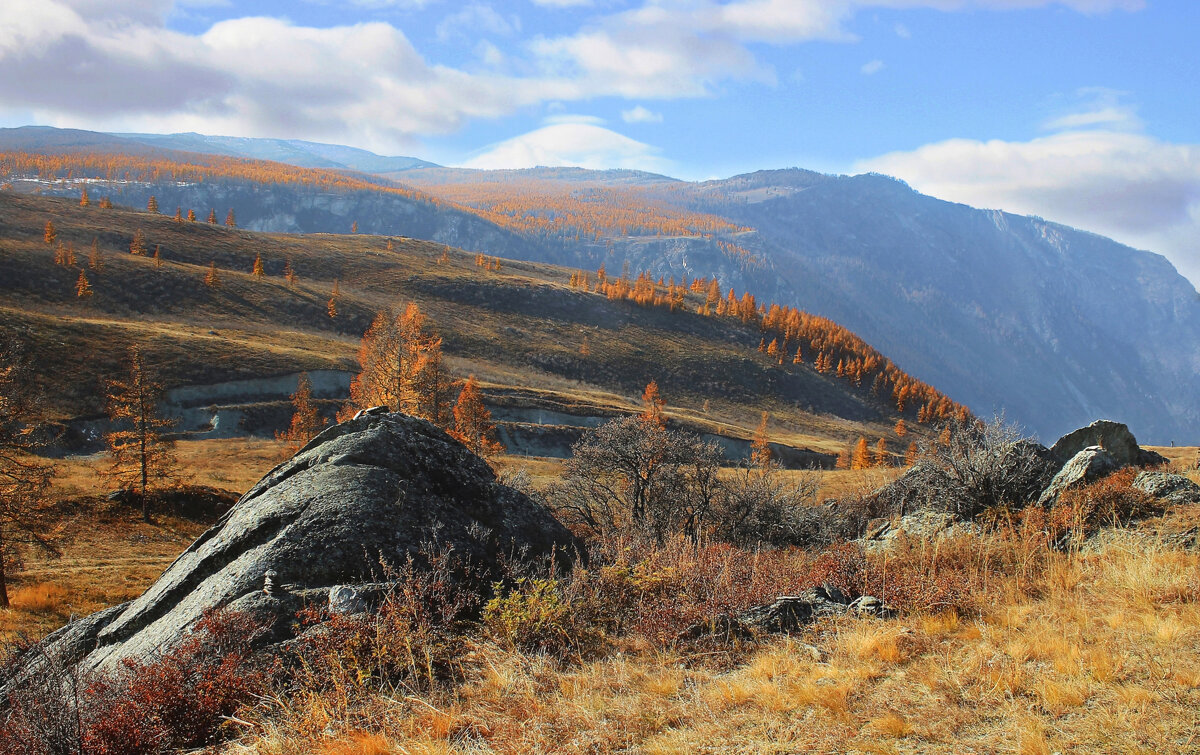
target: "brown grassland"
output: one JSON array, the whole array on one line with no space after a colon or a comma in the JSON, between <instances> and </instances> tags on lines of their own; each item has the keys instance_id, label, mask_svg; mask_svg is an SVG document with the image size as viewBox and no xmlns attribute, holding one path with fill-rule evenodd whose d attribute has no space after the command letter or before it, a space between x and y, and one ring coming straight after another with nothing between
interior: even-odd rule
<instances>
[{"instance_id":1,"label":"brown grassland","mask_svg":"<svg viewBox=\"0 0 1200 755\"><path fill-rule=\"evenodd\" d=\"M359 340L377 310L416 300L443 338L448 365L457 376L475 374L485 391L516 387L583 409L633 408L646 383L657 380L674 414L699 428L749 439L763 409L770 412L772 441L831 453L846 449L859 437L886 438L898 454L907 446L891 431L899 416L888 397L873 397L868 387L785 360L781 365L758 350L762 332L731 317L710 317L617 301L570 287L571 269L505 260L498 271L478 266L474 256L439 244L397 237L263 234L201 223L176 223L168 215L80 206L75 201L0 192L0 254L7 274L0 278L0 315L6 327L32 338L38 372L45 375L53 406L62 417L100 412L98 384L118 371L127 346L136 341L166 386L210 383L325 368L352 369ZM42 240L48 220L58 228L58 240L75 247L75 266L54 265L54 249ZM149 251L160 246L163 263L128 253L135 231L143 230ZM82 300L74 292L80 269L85 271L94 294ZM94 238L104 265L94 270L87 259ZM211 263L219 270L218 286L203 284ZM330 319L326 307L337 284L337 316ZM912 420L917 407L911 407L908 423L917 437L928 431ZM292 286L282 276L289 262L298 277ZM257 256L263 260L265 276L250 274ZM692 293L686 306L694 310L704 296Z\"/></svg>"},{"instance_id":2,"label":"brown grassland","mask_svg":"<svg viewBox=\"0 0 1200 755\"><path fill-rule=\"evenodd\" d=\"M671 640L673 623L658 626L660 603L687 606L679 597L728 572L734 581L712 593L736 601L786 592L788 580L807 580L815 564L809 555L668 547L647 559L622 590L666 590L642 609L651 623L598 633L555 613L571 640L534 647L520 638L546 624L523 624L510 636L503 621L488 621L454 645L450 679L429 683L410 677L378 685L371 680L257 697L226 724L234 740L217 748L226 753L331 754L534 752L823 752L912 753L1195 752L1200 743L1200 555L1178 539L1200 524L1200 507L1179 508L1132 527L1107 530L1077 550L1058 552L1017 528L933 544L911 543L878 562L899 588L909 576L945 586L945 606L913 604L893 619L840 618L813 625L801 635L739 642L694 643ZM95 503L97 458L66 461L55 486L64 501L65 548L59 561L32 555L14 576L14 609L0 614L0 632L42 634L71 618L130 598L145 588L206 523L165 515L146 525L133 510ZM181 442L179 452L197 483L244 490L279 459L276 442L253 441ZM822 492L835 496L875 486L886 471L820 472ZM500 465L525 466L536 480L556 477L557 462L507 458ZM562 583L540 609L552 608L573 593ZM1184 463L1197 449L1178 449L1177 458Z\"/></svg>"}]
</instances>

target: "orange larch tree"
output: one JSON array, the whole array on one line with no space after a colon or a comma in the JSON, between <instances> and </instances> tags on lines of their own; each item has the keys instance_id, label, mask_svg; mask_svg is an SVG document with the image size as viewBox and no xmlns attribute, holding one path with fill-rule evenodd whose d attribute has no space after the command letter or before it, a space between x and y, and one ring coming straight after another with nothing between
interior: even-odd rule
<instances>
[{"instance_id":1,"label":"orange larch tree","mask_svg":"<svg viewBox=\"0 0 1200 755\"><path fill-rule=\"evenodd\" d=\"M134 255L144 256L147 251L145 236L143 231L139 228L135 232L130 244L130 253Z\"/></svg>"},{"instance_id":2,"label":"orange larch tree","mask_svg":"<svg viewBox=\"0 0 1200 755\"><path fill-rule=\"evenodd\" d=\"M888 443L886 438L880 437L877 442L874 450L873 459L873 466L880 467L887 466L891 466L891 455L888 448Z\"/></svg>"},{"instance_id":3,"label":"orange larch tree","mask_svg":"<svg viewBox=\"0 0 1200 755\"><path fill-rule=\"evenodd\" d=\"M663 411L666 403L661 395L656 381L651 381L646 387L642 395L643 411L639 416L643 421L662 427L667 426Z\"/></svg>"},{"instance_id":4,"label":"orange larch tree","mask_svg":"<svg viewBox=\"0 0 1200 755\"><path fill-rule=\"evenodd\" d=\"M764 411L761 416L760 422L755 432L751 447L751 462L754 467L765 471L771 468L772 462L772 453L770 446L768 431L768 413Z\"/></svg>"},{"instance_id":5,"label":"orange larch tree","mask_svg":"<svg viewBox=\"0 0 1200 755\"><path fill-rule=\"evenodd\" d=\"M79 275L77 281L75 290L78 298L86 298L93 295L93 290L87 278L84 270L80 269Z\"/></svg>"},{"instance_id":6,"label":"orange larch tree","mask_svg":"<svg viewBox=\"0 0 1200 755\"><path fill-rule=\"evenodd\" d=\"M869 469L872 461L868 442L865 437L860 436L851 455L850 468L854 470Z\"/></svg>"},{"instance_id":7,"label":"orange larch tree","mask_svg":"<svg viewBox=\"0 0 1200 755\"><path fill-rule=\"evenodd\" d=\"M163 434L175 423L158 416L158 406L162 393L162 386L153 379L145 365L139 348L135 345L129 349L129 370L126 376L109 382L107 391L108 413L114 429L104 436L112 462L108 475L124 489L133 491L141 502L143 518L150 521L150 485L173 477L175 464L174 443Z\"/></svg>"},{"instance_id":8,"label":"orange larch tree","mask_svg":"<svg viewBox=\"0 0 1200 755\"><path fill-rule=\"evenodd\" d=\"M290 456L295 454L324 428L326 421L320 414L313 402L312 385L307 372L302 372L298 379L297 389L291 396L294 412L288 430L276 433L276 439L285 443L285 453Z\"/></svg>"},{"instance_id":9,"label":"orange larch tree","mask_svg":"<svg viewBox=\"0 0 1200 755\"><path fill-rule=\"evenodd\" d=\"M453 411L454 427L450 434L465 445L475 454L488 458L493 457L503 452L504 448L495 438L495 426L490 414L483 402L482 395L475 377L471 375L464 383Z\"/></svg>"},{"instance_id":10,"label":"orange larch tree","mask_svg":"<svg viewBox=\"0 0 1200 755\"><path fill-rule=\"evenodd\" d=\"M399 316L387 309L378 313L361 340L358 356L361 369L350 385L350 409L364 409L380 405L427 419L443 427L448 426L452 420L449 404L449 378L442 361L440 336L425 331L426 318L416 303L410 302Z\"/></svg>"}]
</instances>

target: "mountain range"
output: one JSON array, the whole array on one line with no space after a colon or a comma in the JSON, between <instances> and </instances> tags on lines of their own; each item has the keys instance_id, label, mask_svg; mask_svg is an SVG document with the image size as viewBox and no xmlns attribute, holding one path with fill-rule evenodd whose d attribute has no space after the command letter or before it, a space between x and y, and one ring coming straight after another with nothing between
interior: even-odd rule
<instances>
[{"instance_id":1,"label":"mountain range","mask_svg":"<svg viewBox=\"0 0 1200 755\"><path fill-rule=\"evenodd\" d=\"M1144 440L1159 443L1200 441L1200 294L1163 257L1043 219L969 207L921 195L896 179L874 174L841 177L797 169L771 170L697 184L641 172L546 168L518 171L477 171L440 167L411 158L383 158L360 150L306 142L177 135L106 134L29 128L0 130L0 151L58 155L55 165L66 166L83 154L125 155L124 175L90 175L81 160L71 172L0 166L0 173L17 191L78 195L81 180L95 183L93 190L136 208L154 194L165 212L180 208L234 210L239 226L262 231L361 233L409 236L499 256L594 270L601 266L676 278L716 277L723 286L829 318L854 331L909 372L985 416L999 411L1046 440L1102 416L1126 421ZM334 186L326 180L215 174L195 181L137 167L155 159L165 164L207 160L201 154L281 162L301 168L343 172L357 183Z\"/></svg>"}]
</instances>

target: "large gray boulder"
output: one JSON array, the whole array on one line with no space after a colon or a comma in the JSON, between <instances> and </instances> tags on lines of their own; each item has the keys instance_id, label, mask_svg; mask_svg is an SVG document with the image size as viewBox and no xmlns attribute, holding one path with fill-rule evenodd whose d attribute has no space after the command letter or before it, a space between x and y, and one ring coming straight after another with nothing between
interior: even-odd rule
<instances>
[{"instance_id":1,"label":"large gray boulder","mask_svg":"<svg viewBox=\"0 0 1200 755\"><path fill-rule=\"evenodd\" d=\"M1139 446L1134 436L1125 424L1107 420L1098 420L1089 425L1062 436L1049 450L1058 464L1063 465L1086 448L1099 445L1109 454L1118 467L1133 466L1151 466L1166 463L1167 459L1158 453L1143 449Z\"/></svg>"},{"instance_id":2,"label":"large gray boulder","mask_svg":"<svg viewBox=\"0 0 1200 755\"><path fill-rule=\"evenodd\" d=\"M1062 493L1094 481L1100 478L1121 466L1106 449L1098 445L1082 449L1070 459L1054 477L1039 498L1038 505L1049 506L1054 504Z\"/></svg>"},{"instance_id":3,"label":"large gray boulder","mask_svg":"<svg viewBox=\"0 0 1200 755\"><path fill-rule=\"evenodd\" d=\"M1200 486L1188 478L1182 475L1162 472L1144 471L1139 474L1132 483L1132 487L1142 491L1154 498L1167 503L1178 505L1200 503Z\"/></svg>"},{"instance_id":4,"label":"large gray boulder","mask_svg":"<svg viewBox=\"0 0 1200 755\"><path fill-rule=\"evenodd\" d=\"M275 641L285 640L295 611L306 602L328 602L331 589L341 585L371 586L361 593L367 596L387 580L387 565L403 565L411 556L420 564L428 550L449 548L479 569L481 590L503 557L548 558L554 553L566 563L575 556L577 544L572 535L543 507L521 493L497 483L489 465L428 422L399 414L367 414L325 430L291 459L272 470L215 525L192 544L143 595L133 601L72 624L48 638L38 656L53 655L68 663L81 662L84 670L114 671L124 659L145 659L178 643L207 610L230 606L276 621Z\"/></svg>"}]
</instances>

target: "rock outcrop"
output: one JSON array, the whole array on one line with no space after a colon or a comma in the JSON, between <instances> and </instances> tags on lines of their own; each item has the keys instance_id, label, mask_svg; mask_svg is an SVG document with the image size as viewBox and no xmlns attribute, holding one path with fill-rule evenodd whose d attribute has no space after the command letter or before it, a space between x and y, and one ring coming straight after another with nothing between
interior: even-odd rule
<instances>
[{"instance_id":1,"label":"rock outcrop","mask_svg":"<svg viewBox=\"0 0 1200 755\"><path fill-rule=\"evenodd\" d=\"M1110 453L1100 446L1091 446L1081 450L1072 457L1055 476L1039 498L1038 505L1049 506L1054 504L1062 493L1096 480L1121 466Z\"/></svg>"},{"instance_id":2,"label":"rock outcrop","mask_svg":"<svg viewBox=\"0 0 1200 755\"><path fill-rule=\"evenodd\" d=\"M1089 425L1062 436L1051 448L1050 452L1058 464L1064 465L1080 452L1089 447L1100 446L1107 452L1118 467L1133 466L1152 466L1167 463L1167 459L1158 453L1140 448L1134 436L1125 424L1107 420L1097 420Z\"/></svg>"},{"instance_id":3,"label":"rock outcrop","mask_svg":"<svg viewBox=\"0 0 1200 755\"><path fill-rule=\"evenodd\" d=\"M291 459L272 470L215 525L192 544L141 597L76 622L47 638L38 656L54 656L88 670L112 671L126 658L144 658L176 645L207 610L230 606L276 622L275 641L286 639L295 610L305 603L336 601L335 610L361 611L364 599L386 579L389 565L402 566L412 557L419 564L431 550L450 548L477 568L484 583L504 557L573 559L578 545L572 535L543 507L521 493L497 483L488 464L428 422L399 414L369 413L325 430ZM340 586L372 586L361 590L336 590Z\"/></svg>"},{"instance_id":4,"label":"rock outcrop","mask_svg":"<svg viewBox=\"0 0 1200 755\"><path fill-rule=\"evenodd\" d=\"M1183 475L1160 472L1145 471L1139 474L1132 484L1133 488L1137 489L1163 502L1174 505L1193 504L1200 503L1200 486Z\"/></svg>"}]
</instances>

